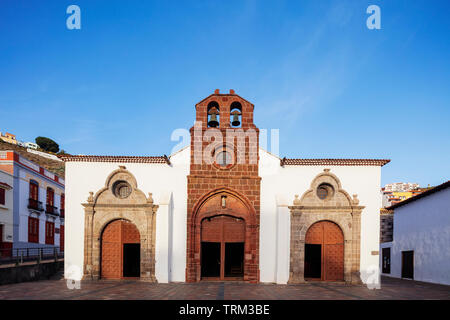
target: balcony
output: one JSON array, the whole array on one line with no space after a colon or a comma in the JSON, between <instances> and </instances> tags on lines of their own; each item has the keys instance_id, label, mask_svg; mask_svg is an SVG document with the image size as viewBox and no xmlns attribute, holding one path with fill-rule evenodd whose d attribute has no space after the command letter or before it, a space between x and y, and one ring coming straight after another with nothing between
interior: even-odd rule
<instances>
[{"instance_id":1,"label":"balcony","mask_svg":"<svg viewBox=\"0 0 450 320\"><path fill-rule=\"evenodd\" d=\"M35 199L29 198L28 204L28 208L31 209L39 211L44 211L43 207L42 202L39 201Z\"/></svg>"},{"instance_id":2,"label":"balcony","mask_svg":"<svg viewBox=\"0 0 450 320\"><path fill-rule=\"evenodd\" d=\"M47 214L51 214L57 216L59 215L58 210L58 208L50 205L48 203L46 206L46 210L45 211Z\"/></svg>"}]
</instances>

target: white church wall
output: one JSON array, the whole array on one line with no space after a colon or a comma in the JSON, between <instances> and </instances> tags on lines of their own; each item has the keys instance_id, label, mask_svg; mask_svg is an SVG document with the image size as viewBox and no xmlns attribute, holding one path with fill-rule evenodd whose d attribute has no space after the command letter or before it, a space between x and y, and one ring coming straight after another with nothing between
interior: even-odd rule
<instances>
[{"instance_id":1,"label":"white church wall","mask_svg":"<svg viewBox=\"0 0 450 320\"><path fill-rule=\"evenodd\" d=\"M449 204L450 196L450 187L399 207L394 210L394 235L391 252L391 276L400 278L402 265L402 251L414 250L414 280L450 285L450 254L448 249L450 242L450 208Z\"/></svg>"},{"instance_id":2,"label":"white church wall","mask_svg":"<svg viewBox=\"0 0 450 320\"><path fill-rule=\"evenodd\" d=\"M284 168L279 165L279 159L265 151L260 149L260 176L262 177L261 188L260 244L260 282L272 282L285 283L283 279L289 278L289 255L287 259L283 255L277 252L277 242L283 235L277 235L277 229L282 230L277 225L277 213L281 207L277 207L277 197L287 199L288 204L292 205L295 194L301 195L308 190L313 179L327 168L340 179L343 189L351 195L357 194L360 201L360 205L365 206L361 215L361 246L360 269L362 273L370 274L379 269L379 256L371 253L379 251L379 232L380 228L379 211L381 204L380 186L381 170L380 166L285 166ZM274 256L282 260L277 262ZM284 261L288 261L287 266Z\"/></svg>"},{"instance_id":3,"label":"white church wall","mask_svg":"<svg viewBox=\"0 0 450 320\"><path fill-rule=\"evenodd\" d=\"M104 186L106 179L111 172L117 169L119 165L123 165L136 177L139 189L146 193L151 192L155 201L160 207L157 213L156 256L156 277L159 282L185 281L186 247L187 178L189 172L190 150L187 148L171 156L172 166L164 164L118 163L66 162L66 227L65 268L71 272L74 266L83 272L84 247L84 209L81 204L87 201L88 191L96 192ZM350 195L357 194L361 205L365 206L361 218L361 272L373 266L378 267L378 256L370 253L379 250L379 210L381 202L380 187L380 167L370 166L290 166L280 167L279 159L264 151L260 151L261 200L260 223L260 282L286 283L289 277L290 214L287 206L292 205L295 193L301 195L308 190L311 182L324 168L328 168L340 179L342 186Z\"/></svg>"},{"instance_id":4,"label":"white church wall","mask_svg":"<svg viewBox=\"0 0 450 320\"><path fill-rule=\"evenodd\" d=\"M104 186L106 179L111 172L118 169L119 165L124 166L136 177L138 188L148 195L149 192L153 193L154 204L162 203L162 210L157 212L157 222L156 230L171 230L168 225L169 218L173 220L172 233L172 238L157 232L155 274L159 282L167 282L170 274L170 281L185 281L186 247L187 177L189 170L189 147L171 157L171 166L164 164L128 163L82 162L66 162L66 207L65 230L66 235L65 256L65 269L71 273L79 271L83 275L84 243L84 209L81 204L87 202L88 191L96 192ZM168 276L166 270L172 271ZM168 217L158 217L160 214ZM172 251L172 257L167 256ZM69 277L68 273L64 276Z\"/></svg>"}]
</instances>

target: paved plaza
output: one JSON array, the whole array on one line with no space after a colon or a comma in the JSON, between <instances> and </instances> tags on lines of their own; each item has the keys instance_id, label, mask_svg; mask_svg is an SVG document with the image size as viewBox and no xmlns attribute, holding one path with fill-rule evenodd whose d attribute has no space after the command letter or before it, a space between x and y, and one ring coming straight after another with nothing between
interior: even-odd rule
<instances>
[{"instance_id":1,"label":"paved plaza","mask_svg":"<svg viewBox=\"0 0 450 320\"><path fill-rule=\"evenodd\" d=\"M368 299L439 299L450 300L450 286L439 285L413 281L388 278L383 276L381 290L370 290L364 286L347 285L339 283L312 282L307 284L297 285L252 284L233 282L212 282L155 284L138 281L82 281L80 289L68 289L65 281L59 277L55 279L6 285L0 286L0 300L9 299L28 299L32 300L41 299L96 300L126 299L195 300L277 300L288 300L349 299L353 300Z\"/></svg>"}]
</instances>

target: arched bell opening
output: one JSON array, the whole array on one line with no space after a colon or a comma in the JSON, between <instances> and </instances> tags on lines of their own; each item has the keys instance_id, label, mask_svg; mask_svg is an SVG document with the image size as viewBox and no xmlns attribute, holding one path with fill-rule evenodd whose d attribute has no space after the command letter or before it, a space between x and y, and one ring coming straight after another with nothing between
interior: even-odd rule
<instances>
[{"instance_id":1,"label":"arched bell opening","mask_svg":"<svg viewBox=\"0 0 450 320\"><path fill-rule=\"evenodd\" d=\"M238 128L242 127L242 104L236 101L230 105L230 123L232 128Z\"/></svg>"},{"instance_id":2,"label":"arched bell opening","mask_svg":"<svg viewBox=\"0 0 450 320\"><path fill-rule=\"evenodd\" d=\"M212 101L208 104L207 109L207 125L212 128L219 127L220 119L220 110L219 105L216 101Z\"/></svg>"}]
</instances>

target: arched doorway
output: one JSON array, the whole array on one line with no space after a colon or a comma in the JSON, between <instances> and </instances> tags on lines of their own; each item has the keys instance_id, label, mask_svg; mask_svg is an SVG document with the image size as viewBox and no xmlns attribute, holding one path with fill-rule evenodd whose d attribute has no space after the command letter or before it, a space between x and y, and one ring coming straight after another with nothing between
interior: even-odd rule
<instances>
[{"instance_id":1,"label":"arched doorway","mask_svg":"<svg viewBox=\"0 0 450 320\"><path fill-rule=\"evenodd\" d=\"M125 220L115 220L106 226L102 234L101 245L101 277L105 279L139 278L140 274L140 235L138 230L134 224Z\"/></svg>"},{"instance_id":2,"label":"arched doorway","mask_svg":"<svg viewBox=\"0 0 450 320\"><path fill-rule=\"evenodd\" d=\"M338 225L330 221L320 221L313 224L307 231L305 241L305 272L304 277L308 280L339 281L344 281L344 238L343 233Z\"/></svg>"},{"instance_id":3,"label":"arched doorway","mask_svg":"<svg viewBox=\"0 0 450 320\"><path fill-rule=\"evenodd\" d=\"M245 230L245 222L242 218L226 215L216 215L202 220L201 227L201 278L204 279L230 280L235 279L243 279L244 273Z\"/></svg>"},{"instance_id":4,"label":"arched doorway","mask_svg":"<svg viewBox=\"0 0 450 320\"><path fill-rule=\"evenodd\" d=\"M235 191L225 188L221 188L207 193L197 201L193 209L192 216L188 216L187 224L188 228L186 282L200 281L207 278L214 278L222 280L231 280L238 279L250 282L257 282L259 278L259 218L248 199ZM215 260L217 266L211 269ZM210 260L204 260L210 255Z\"/></svg>"}]
</instances>

